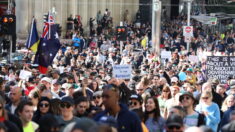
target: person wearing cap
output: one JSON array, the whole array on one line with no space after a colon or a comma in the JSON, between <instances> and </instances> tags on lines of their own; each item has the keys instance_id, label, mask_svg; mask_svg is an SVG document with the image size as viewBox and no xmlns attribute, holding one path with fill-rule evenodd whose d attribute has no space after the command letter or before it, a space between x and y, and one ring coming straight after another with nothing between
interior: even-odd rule
<instances>
[{"instance_id":1,"label":"person wearing cap","mask_svg":"<svg viewBox=\"0 0 235 132\"><path fill-rule=\"evenodd\" d=\"M92 103L91 101L92 106L97 107L103 108L101 107L103 107L102 94L104 92L100 91L95 91L97 92L94 92L92 99Z\"/></svg>"},{"instance_id":2,"label":"person wearing cap","mask_svg":"<svg viewBox=\"0 0 235 132\"><path fill-rule=\"evenodd\" d=\"M57 81L60 77L60 72L58 70L54 70L51 72L53 80L51 81Z\"/></svg>"},{"instance_id":3,"label":"person wearing cap","mask_svg":"<svg viewBox=\"0 0 235 132\"><path fill-rule=\"evenodd\" d=\"M174 76L174 77L171 78L171 85L174 86L178 86L179 81L178 83L178 78Z\"/></svg>"},{"instance_id":4,"label":"person wearing cap","mask_svg":"<svg viewBox=\"0 0 235 132\"><path fill-rule=\"evenodd\" d=\"M129 108L130 110L137 109L142 109L142 106L143 100L141 96L137 94L133 94L130 96L129 103Z\"/></svg>"},{"instance_id":5,"label":"person wearing cap","mask_svg":"<svg viewBox=\"0 0 235 132\"><path fill-rule=\"evenodd\" d=\"M47 77L43 77L41 80L41 83L45 85L49 91L51 88L51 82L52 82L51 78Z\"/></svg>"},{"instance_id":6,"label":"person wearing cap","mask_svg":"<svg viewBox=\"0 0 235 132\"><path fill-rule=\"evenodd\" d=\"M187 112L186 111L186 115L184 119L184 123L186 127L199 126L206 124L204 122L205 115L204 117L204 115L199 113L194 110L195 104L196 106L196 101L192 93L188 92L184 92L180 97L179 100Z\"/></svg>"},{"instance_id":7,"label":"person wearing cap","mask_svg":"<svg viewBox=\"0 0 235 132\"><path fill-rule=\"evenodd\" d=\"M96 115L94 119L97 121L99 121L101 117L106 116L112 116L117 120L118 124L118 132L142 132L141 122L137 115L134 113L128 110L128 109L125 105L121 103L119 105L119 101L120 95L119 89L117 86L109 84L103 87L103 92L102 96L103 100L103 103L105 107L105 111L101 112L101 113Z\"/></svg>"},{"instance_id":8,"label":"person wearing cap","mask_svg":"<svg viewBox=\"0 0 235 132\"><path fill-rule=\"evenodd\" d=\"M166 121L166 132L183 132L185 128L184 126L183 119L181 116L174 114L173 114L169 116Z\"/></svg>"},{"instance_id":9,"label":"person wearing cap","mask_svg":"<svg viewBox=\"0 0 235 132\"><path fill-rule=\"evenodd\" d=\"M68 96L73 97L74 90L74 86L72 84L68 83L64 83L62 86L63 89L64 87L65 91L65 95L62 97L64 97Z\"/></svg>"},{"instance_id":10,"label":"person wearing cap","mask_svg":"<svg viewBox=\"0 0 235 132\"><path fill-rule=\"evenodd\" d=\"M231 79L229 84L229 88L227 92L225 92L229 95L231 94L234 95L235 93L235 79Z\"/></svg>"},{"instance_id":11,"label":"person wearing cap","mask_svg":"<svg viewBox=\"0 0 235 132\"><path fill-rule=\"evenodd\" d=\"M74 116L73 112L74 110L74 101L72 97L68 96L64 97L61 100L60 106L61 112L61 116L59 116L57 120L59 121L59 125L62 126L60 130L61 131L63 131L64 127L70 123L72 122L76 122L80 120L78 117Z\"/></svg>"},{"instance_id":12,"label":"person wearing cap","mask_svg":"<svg viewBox=\"0 0 235 132\"><path fill-rule=\"evenodd\" d=\"M53 80L52 83L52 91L54 98L60 97L58 98L65 96L65 93L60 90L61 88L61 83L57 80Z\"/></svg>"},{"instance_id":13,"label":"person wearing cap","mask_svg":"<svg viewBox=\"0 0 235 132\"><path fill-rule=\"evenodd\" d=\"M193 70L192 68L187 68L186 73L187 74L186 81L190 83L191 85L195 85L196 83L196 75L194 75Z\"/></svg>"}]
</instances>

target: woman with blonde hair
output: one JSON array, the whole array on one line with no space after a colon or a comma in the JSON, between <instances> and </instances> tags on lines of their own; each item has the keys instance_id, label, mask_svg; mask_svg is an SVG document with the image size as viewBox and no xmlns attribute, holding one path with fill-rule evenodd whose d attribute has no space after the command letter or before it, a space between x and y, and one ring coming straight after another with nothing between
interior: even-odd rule
<instances>
[{"instance_id":1,"label":"woman with blonde hair","mask_svg":"<svg viewBox=\"0 0 235 132\"><path fill-rule=\"evenodd\" d=\"M223 112L227 111L227 110L235 104L235 99L234 95L228 95L225 99L222 105L221 110Z\"/></svg>"},{"instance_id":2,"label":"woman with blonde hair","mask_svg":"<svg viewBox=\"0 0 235 132\"><path fill-rule=\"evenodd\" d=\"M213 97L211 92L209 91L203 91L200 98L200 103L197 105L195 110L204 115L206 120L205 121L207 126L208 126L213 129L213 132L217 132L217 129L221 119L220 118L220 110L218 105L212 101Z\"/></svg>"}]
</instances>

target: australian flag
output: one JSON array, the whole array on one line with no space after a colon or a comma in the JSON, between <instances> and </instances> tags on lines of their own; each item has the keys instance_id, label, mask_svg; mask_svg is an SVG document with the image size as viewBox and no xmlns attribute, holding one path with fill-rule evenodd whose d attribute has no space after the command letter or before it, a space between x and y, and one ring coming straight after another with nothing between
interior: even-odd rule
<instances>
[{"instance_id":1,"label":"australian flag","mask_svg":"<svg viewBox=\"0 0 235 132\"><path fill-rule=\"evenodd\" d=\"M47 26L45 22L44 31L42 37L40 40L40 41L37 52L35 58L35 63L38 64L39 64L39 70L42 74L46 74L48 66L50 66L53 62L53 60L61 46L60 42L58 38L57 30L58 30L57 26L54 24L48 24Z\"/></svg>"}]
</instances>

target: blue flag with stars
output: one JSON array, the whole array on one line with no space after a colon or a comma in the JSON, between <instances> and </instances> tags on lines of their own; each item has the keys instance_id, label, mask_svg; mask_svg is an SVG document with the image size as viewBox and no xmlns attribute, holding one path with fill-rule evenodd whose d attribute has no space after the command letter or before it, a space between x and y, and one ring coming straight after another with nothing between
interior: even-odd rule
<instances>
[{"instance_id":1,"label":"blue flag with stars","mask_svg":"<svg viewBox=\"0 0 235 132\"><path fill-rule=\"evenodd\" d=\"M40 43L38 47L38 50L35 57L35 63L38 64L39 64L39 71L43 74L45 74L47 71L47 67L51 65L53 62L53 60L61 46L60 42L58 38L57 30L57 26L55 25L51 25L50 28L50 32L51 36L50 39L45 38L41 38L40 41Z\"/></svg>"}]
</instances>

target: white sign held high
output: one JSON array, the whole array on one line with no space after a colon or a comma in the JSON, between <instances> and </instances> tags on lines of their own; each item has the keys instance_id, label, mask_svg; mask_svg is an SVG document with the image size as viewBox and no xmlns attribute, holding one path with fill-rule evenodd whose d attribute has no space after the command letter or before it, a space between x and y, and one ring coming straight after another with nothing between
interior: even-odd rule
<instances>
[{"instance_id":1,"label":"white sign held high","mask_svg":"<svg viewBox=\"0 0 235 132\"><path fill-rule=\"evenodd\" d=\"M113 68L113 76L114 78L123 79L130 79L131 77L131 72L132 70L131 65L114 65Z\"/></svg>"},{"instance_id":2,"label":"white sign held high","mask_svg":"<svg viewBox=\"0 0 235 132\"><path fill-rule=\"evenodd\" d=\"M33 73L25 70L21 70L20 73L19 78L23 80L27 80L32 74Z\"/></svg>"}]
</instances>

